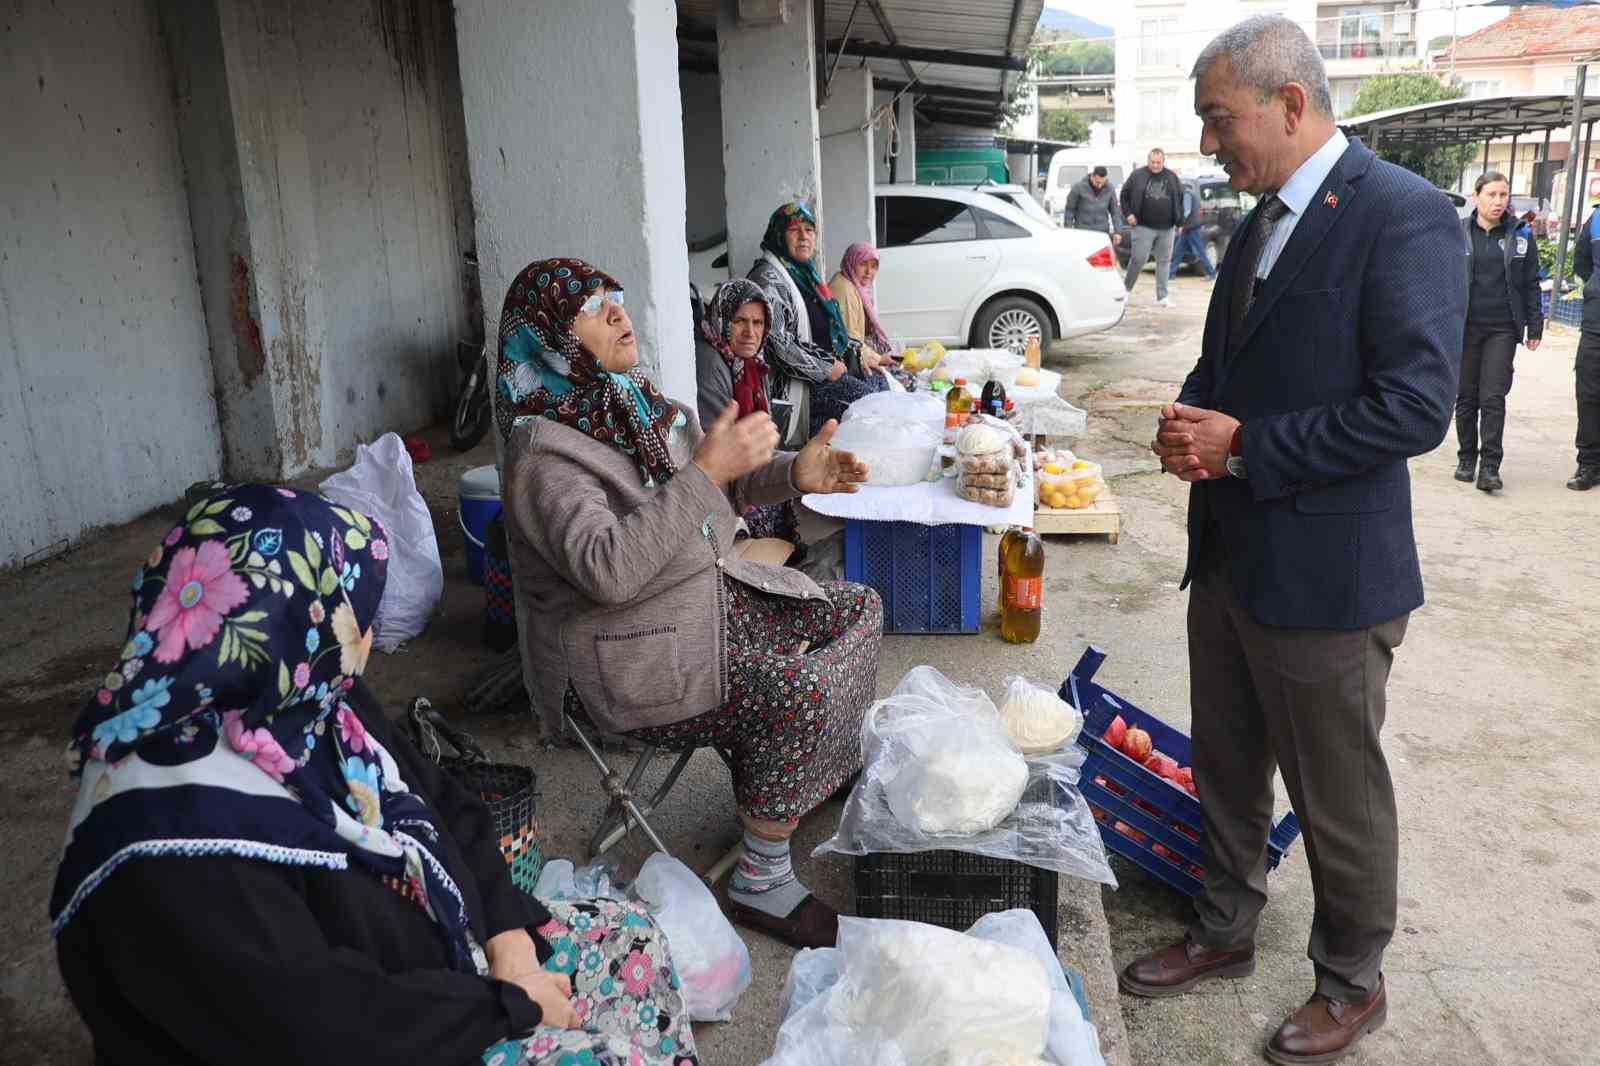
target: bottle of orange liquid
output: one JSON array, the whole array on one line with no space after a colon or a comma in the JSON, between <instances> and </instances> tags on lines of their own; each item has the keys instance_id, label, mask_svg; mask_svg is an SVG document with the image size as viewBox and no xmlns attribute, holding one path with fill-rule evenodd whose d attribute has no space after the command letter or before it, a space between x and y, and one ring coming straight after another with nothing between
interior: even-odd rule
<instances>
[{"instance_id":1,"label":"bottle of orange liquid","mask_svg":"<svg viewBox=\"0 0 1600 1066\"><path fill-rule=\"evenodd\" d=\"M1003 612L1007 554L1010 546L1020 534L1020 527L1014 527L1007 528L1000 538L997 555L997 597L996 601L997 611Z\"/></svg>"},{"instance_id":2,"label":"bottle of orange liquid","mask_svg":"<svg viewBox=\"0 0 1600 1066\"><path fill-rule=\"evenodd\" d=\"M956 378L946 396L946 411L945 426L947 430L958 428L966 423L974 408L974 401L967 387L967 381L963 378Z\"/></svg>"},{"instance_id":3,"label":"bottle of orange liquid","mask_svg":"<svg viewBox=\"0 0 1600 1066\"><path fill-rule=\"evenodd\" d=\"M1039 369L1041 364L1041 351L1039 339L1035 337L1029 337L1025 344L1024 351L1025 366L1035 369Z\"/></svg>"},{"instance_id":4,"label":"bottle of orange liquid","mask_svg":"<svg viewBox=\"0 0 1600 1066\"><path fill-rule=\"evenodd\" d=\"M1024 527L1013 540L1006 551L1001 608L1001 636L1010 643L1032 643L1040 634L1042 614L1044 555L1043 542L1031 529Z\"/></svg>"}]
</instances>

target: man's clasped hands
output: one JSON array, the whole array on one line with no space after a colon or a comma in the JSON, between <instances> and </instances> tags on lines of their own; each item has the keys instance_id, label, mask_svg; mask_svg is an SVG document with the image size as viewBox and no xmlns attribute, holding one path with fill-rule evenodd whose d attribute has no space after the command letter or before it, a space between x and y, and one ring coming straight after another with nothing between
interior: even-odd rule
<instances>
[{"instance_id":1,"label":"man's clasped hands","mask_svg":"<svg viewBox=\"0 0 1600 1066\"><path fill-rule=\"evenodd\" d=\"M1163 407L1159 418L1156 437L1151 443L1151 449L1161 460L1163 470L1187 482L1227 477L1226 463L1234 437L1240 426L1239 420L1220 412L1174 402Z\"/></svg>"}]
</instances>

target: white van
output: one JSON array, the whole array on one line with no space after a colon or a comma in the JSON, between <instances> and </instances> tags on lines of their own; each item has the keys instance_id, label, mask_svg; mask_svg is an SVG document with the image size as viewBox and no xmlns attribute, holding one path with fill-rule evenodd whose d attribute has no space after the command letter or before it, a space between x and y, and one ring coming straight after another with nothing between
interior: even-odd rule
<instances>
[{"instance_id":1,"label":"white van","mask_svg":"<svg viewBox=\"0 0 1600 1066\"><path fill-rule=\"evenodd\" d=\"M1136 169L1137 164L1111 158L1111 152L1104 149L1076 148L1059 150L1051 157L1044 196L1044 207L1057 222L1062 219L1070 190L1075 183L1087 175L1097 166L1106 166L1110 185L1118 191L1126 177Z\"/></svg>"}]
</instances>

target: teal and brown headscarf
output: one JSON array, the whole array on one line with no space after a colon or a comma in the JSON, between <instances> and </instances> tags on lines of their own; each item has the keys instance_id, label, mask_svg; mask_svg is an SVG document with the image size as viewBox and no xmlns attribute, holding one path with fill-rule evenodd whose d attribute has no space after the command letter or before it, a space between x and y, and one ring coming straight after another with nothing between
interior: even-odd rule
<instances>
[{"instance_id":1,"label":"teal and brown headscarf","mask_svg":"<svg viewBox=\"0 0 1600 1066\"><path fill-rule=\"evenodd\" d=\"M637 366L625 373L609 372L576 337L571 328L584 302L597 293L623 290L619 282L579 258L553 258L529 264L510 284L500 323L496 415L500 432L507 443L517 421L530 417L544 417L561 423L624 452L634 461L647 484L664 484L677 471L668 449L668 433L681 416Z\"/></svg>"}]
</instances>

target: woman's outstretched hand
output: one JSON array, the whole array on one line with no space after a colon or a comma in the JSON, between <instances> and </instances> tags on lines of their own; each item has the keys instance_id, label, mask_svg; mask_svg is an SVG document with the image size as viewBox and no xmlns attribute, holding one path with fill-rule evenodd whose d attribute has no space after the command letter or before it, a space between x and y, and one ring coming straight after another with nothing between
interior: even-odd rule
<instances>
[{"instance_id":1,"label":"woman's outstretched hand","mask_svg":"<svg viewBox=\"0 0 1600 1066\"><path fill-rule=\"evenodd\" d=\"M854 493L869 477L869 467L849 452L831 448L829 442L839 426L837 420L829 420L798 454L792 470L792 477L795 487L803 493Z\"/></svg>"},{"instance_id":2,"label":"woman's outstretched hand","mask_svg":"<svg viewBox=\"0 0 1600 1066\"><path fill-rule=\"evenodd\" d=\"M693 458L694 462L720 489L770 463L779 440L778 430L768 413L757 411L740 419L737 404L730 402L709 427Z\"/></svg>"}]
</instances>

